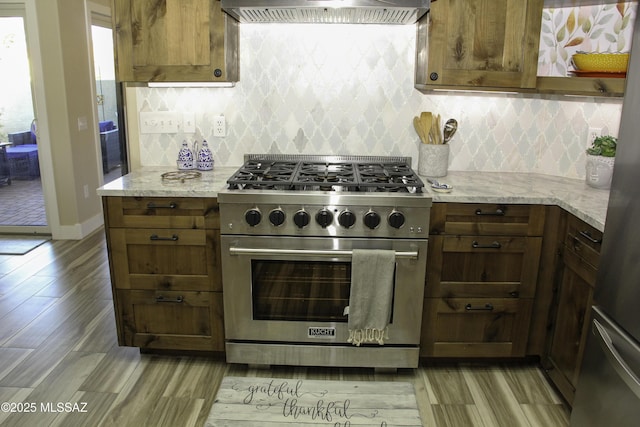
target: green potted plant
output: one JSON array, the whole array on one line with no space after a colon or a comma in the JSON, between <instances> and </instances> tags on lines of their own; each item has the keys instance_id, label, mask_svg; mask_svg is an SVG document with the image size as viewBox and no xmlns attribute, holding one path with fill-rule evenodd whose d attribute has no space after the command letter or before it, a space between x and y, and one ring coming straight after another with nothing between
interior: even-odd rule
<instances>
[{"instance_id":1,"label":"green potted plant","mask_svg":"<svg viewBox=\"0 0 640 427\"><path fill-rule=\"evenodd\" d=\"M586 180L587 184L595 188L606 189L610 188L618 140L616 137L609 135L595 137L591 146L586 151L587 155L586 166Z\"/></svg>"}]
</instances>

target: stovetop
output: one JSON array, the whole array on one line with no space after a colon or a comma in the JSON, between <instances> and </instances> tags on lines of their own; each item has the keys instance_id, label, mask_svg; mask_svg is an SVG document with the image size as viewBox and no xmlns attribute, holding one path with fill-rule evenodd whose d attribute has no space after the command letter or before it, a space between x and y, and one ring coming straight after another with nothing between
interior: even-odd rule
<instances>
[{"instance_id":1,"label":"stovetop","mask_svg":"<svg viewBox=\"0 0 640 427\"><path fill-rule=\"evenodd\" d=\"M429 213L432 200L423 190L424 184L411 167L411 159L402 157L280 155L245 155L245 164L228 179L228 188L218 192L221 234L263 236L345 237L426 239L428 235Z\"/></svg>"},{"instance_id":2,"label":"stovetop","mask_svg":"<svg viewBox=\"0 0 640 427\"><path fill-rule=\"evenodd\" d=\"M424 184L411 167L411 159L402 157L342 156L251 155L247 155L243 166L234 173L227 181L230 189L251 190L328 191L421 193Z\"/></svg>"}]
</instances>

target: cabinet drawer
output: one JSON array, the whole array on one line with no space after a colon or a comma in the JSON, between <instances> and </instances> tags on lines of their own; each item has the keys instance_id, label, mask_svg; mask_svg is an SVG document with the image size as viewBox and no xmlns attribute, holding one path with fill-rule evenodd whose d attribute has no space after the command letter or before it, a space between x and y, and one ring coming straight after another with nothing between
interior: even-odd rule
<instances>
[{"instance_id":1,"label":"cabinet drawer","mask_svg":"<svg viewBox=\"0 0 640 427\"><path fill-rule=\"evenodd\" d=\"M116 294L122 322L121 345L132 346L150 349L172 349L222 351L224 347L222 300L222 294L214 292L181 292L163 291L119 290Z\"/></svg>"},{"instance_id":2,"label":"cabinet drawer","mask_svg":"<svg viewBox=\"0 0 640 427\"><path fill-rule=\"evenodd\" d=\"M506 298L521 297L534 297L542 242L541 237L474 236L430 236L425 295L432 297L484 297L489 296Z\"/></svg>"},{"instance_id":3,"label":"cabinet drawer","mask_svg":"<svg viewBox=\"0 0 640 427\"><path fill-rule=\"evenodd\" d=\"M580 256L580 254L576 254L571 248L565 246L565 251L563 255L563 260L565 267L572 271L575 275L579 277L594 289L597 277L597 268L588 262L587 262L585 258Z\"/></svg>"},{"instance_id":4,"label":"cabinet drawer","mask_svg":"<svg viewBox=\"0 0 640 427\"><path fill-rule=\"evenodd\" d=\"M124 289L215 291L221 290L220 275L219 230L189 229L137 229L111 228L109 232L109 242L111 258L111 272L115 288Z\"/></svg>"},{"instance_id":5,"label":"cabinet drawer","mask_svg":"<svg viewBox=\"0 0 640 427\"><path fill-rule=\"evenodd\" d=\"M106 197L104 202L110 227L157 228L214 228L219 229L219 213L217 199L201 198L168 198L162 197L158 198L138 197Z\"/></svg>"},{"instance_id":6,"label":"cabinet drawer","mask_svg":"<svg viewBox=\"0 0 640 427\"><path fill-rule=\"evenodd\" d=\"M544 206L538 205L475 204L466 203L433 203L430 220L430 234L465 235L498 235L521 236L541 236L544 228Z\"/></svg>"},{"instance_id":7,"label":"cabinet drawer","mask_svg":"<svg viewBox=\"0 0 640 427\"><path fill-rule=\"evenodd\" d=\"M421 356L444 357L505 357L524 356L526 347L532 304L532 299L502 298L425 298L422 329Z\"/></svg>"},{"instance_id":8,"label":"cabinet drawer","mask_svg":"<svg viewBox=\"0 0 640 427\"><path fill-rule=\"evenodd\" d=\"M601 247L603 233L570 214L567 224L567 232L565 238L565 249L578 256L597 269L599 262Z\"/></svg>"}]
</instances>

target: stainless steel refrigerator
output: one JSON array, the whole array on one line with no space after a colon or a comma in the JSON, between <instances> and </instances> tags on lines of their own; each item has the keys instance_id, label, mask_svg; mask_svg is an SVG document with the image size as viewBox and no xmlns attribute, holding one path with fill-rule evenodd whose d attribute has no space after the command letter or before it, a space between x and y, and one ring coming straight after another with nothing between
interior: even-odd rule
<instances>
[{"instance_id":1,"label":"stainless steel refrigerator","mask_svg":"<svg viewBox=\"0 0 640 427\"><path fill-rule=\"evenodd\" d=\"M624 427L640 425L640 19L636 20L625 92L619 138L603 240L601 257L594 296L593 318L578 382L571 418L571 427L608 426Z\"/></svg>"}]
</instances>

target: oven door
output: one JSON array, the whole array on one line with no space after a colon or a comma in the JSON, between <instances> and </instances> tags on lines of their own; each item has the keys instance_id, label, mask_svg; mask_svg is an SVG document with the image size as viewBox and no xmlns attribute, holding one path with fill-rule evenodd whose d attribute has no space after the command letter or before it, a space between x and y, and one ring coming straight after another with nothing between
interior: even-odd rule
<instances>
[{"instance_id":1,"label":"oven door","mask_svg":"<svg viewBox=\"0 0 640 427\"><path fill-rule=\"evenodd\" d=\"M383 249L396 251L393 307L387 345L399 344L417 346L419 342L426 266L427 240L328 238L222 235L221 239L223 275L225 334L227 341L332 344L346 344L349 335L347 325L348 316L344 314L345 307L349 305L352 249Z\"/></svg>"}]
</instances>

